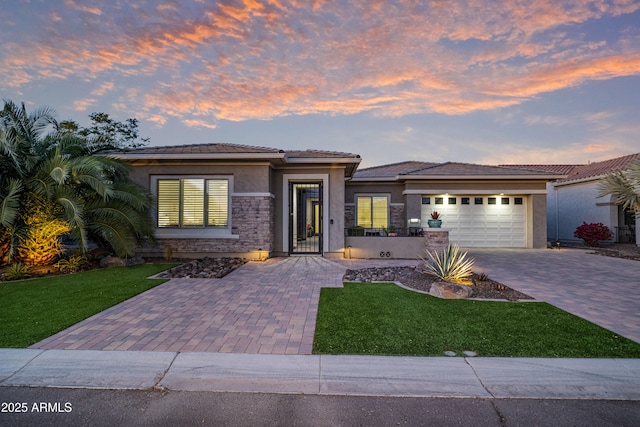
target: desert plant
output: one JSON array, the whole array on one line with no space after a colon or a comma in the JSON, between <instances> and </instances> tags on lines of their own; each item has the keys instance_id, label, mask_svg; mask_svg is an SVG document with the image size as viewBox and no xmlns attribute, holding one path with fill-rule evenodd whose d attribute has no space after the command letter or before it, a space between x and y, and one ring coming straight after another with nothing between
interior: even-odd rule
<instances>
[{"instance_id":1,"label":"desert plant","mask_svg":"<svg viewBox=\"0 0 640 427\"><path fill-rule=\"evenodd\" d=\"M89 261L87 257L81 254L77 254L69 256L69 258L60 260L56 263L56 267L62 272L67 271L72 272L76 272L89 265Z\"/></svg>"},{"instance_id":2,"label":"desert plant","mask_svg":"<svg viewBox=\"0 0 640 427\"><path fill-rule=\"evenodd\" d=\"M436 277L440 280L447 281L459 281L472 275L473 259L465 259L467 255L467 251L462 251L458 245L449 245L442 251L431 251L424 249L429 259L420 257L428 273Z\"/></svg>"},{"instance_id":3,"label":"desert plant","mask_svg":"<svg viewBox=\"0 0 640 427\"><path fill-rule=\"evenodd\" d=\"M21 263L14 263L6 269L4 275L5 279L10 280L18 280L23 279L29 277L29 267Z\"/></svg>"},{"instance_id":4,"label":"desert plant","mask_svg":"<svg viewBox=\"0 0 640 427\"><path fill-rule=\"evenodd\" d=\"M25 219L33 216L27 199L37 200L58 221L66 224L68 237L74 240L83 250L87 249L90 240L111 247L118 256L134 255L136 242L153 237L153 222L151 214L151 198L143 189L130 181L128 177L129 166L122 161L93 153L90 141L83 135L60 129L54 117L54 111L48 108L40 109L28 114L24 103L20 106L6 100L4 107L0 112L0 243L7 263L17 256L17 260L32 255L30 251L17 252L30 231L39 225L26 223ZM130 130L135 130L135 122L130 122ZM108 116L100 118L108 121Z\"/></svg>"},{"instance_id":5,"label":"desert plant","mask_svg":"<svg viewBox=\"0 0 640 427\"><path fill-rule=\"evenodd\" d=\"M26 199L23 206L25 211L22 215L22 221L25 226L24 235L17 249L16 257L18 261L25 264L42 266L51 264L58 256L61 252L63 247L60 238L71 230L68 223L60 219L55 217L56 205L29 195Z\"/></svg>"},{"instance_id":6,"label":"desert plant","mask_svg":"<svg viewBox=\"0 0 640 427\"><path fill-rule=\"evenodd\" d=\"M476 281L483 282L490 280L486 272L481 272L476 275Z\"/></svg>"},{"instance_id":7,"label":"desert plant","mask_svg":"<svg viewBox=\"0 0 640 427\"><path fill-rule=\"evenodd\" d=\"M602 197L611 193L612 200L623 207L623 209L628 209L634 212L636 217L640 217L640 158L636 158L633 162L630 163L628 169L623 171L616 171L609 174L600 180L599 188L600 192L597 197Z\"/></svg>"},{"instance_id":8,"label":"desert plant","mask_svg":"<svg viewBox=\"0 0 640 427\"><path fill-rule=\"evenodd\" d=\"M613 234L608 227L601 223L589 223L583 222L583 224L577 227L573 235L583 240L586 246L593 247L598 247L601 241L612 239Z\"/></svg>"},{"instance_id":9,"label":"desert plant","mask_svg":"<svg viewBox=\"0 0 640 427\"><path fill-rule=\"evenodd\" d=\"M433 211L431 214L431 218L435 220L440 219L440 213L436 211Z\"/></svg>"}]
</instances>

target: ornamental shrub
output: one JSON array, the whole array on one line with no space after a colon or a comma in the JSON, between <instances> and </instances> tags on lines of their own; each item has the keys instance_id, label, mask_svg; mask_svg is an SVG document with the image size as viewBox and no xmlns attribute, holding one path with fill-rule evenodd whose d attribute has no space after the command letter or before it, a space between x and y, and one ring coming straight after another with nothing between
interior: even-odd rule
<instances>
[{"instance_id":1,"label":"ornamental shrub","mask_svg":"<svg viewBox=\"0 0 640 427\"><path fill-rule=\"evenodd\" d=\"M601 223L589 223L583 222L583 224L577 227L573 235L583 240L586 246L593 247L598 247L601 241L612 239L613 234L608 227Z\"/></svg>"}]
</instances>

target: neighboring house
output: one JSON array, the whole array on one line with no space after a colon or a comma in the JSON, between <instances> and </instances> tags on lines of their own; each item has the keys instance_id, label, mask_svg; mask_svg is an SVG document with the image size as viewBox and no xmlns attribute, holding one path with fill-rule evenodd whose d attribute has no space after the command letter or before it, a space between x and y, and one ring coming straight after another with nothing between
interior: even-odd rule
<instances>
[{"instance_id":1,"label":"neighboring house","mask_svg":"<svg viewBox=\"0 0 640 427\"><path fill-rule=\"evenodd\" d=\"M347 228L362 227L366 229L410 229L414 227L426 227L432 211L437 211L441 216L443 229L449 229L449 241L465 247L487 247L542 248L547 246L546 183L550 180L564 178L561 173L505 167L458 163L433 163L410 161L358 170L351 180L347 182L345 208Z\"/></svg>"},{"instance_id":2,"label":"neighboring house","mask_svg":"<svg viewBox=\"0 0 640 427\"><path fill-rule=\"evenodd\" d=\"M239 256L251 258L297 254L319 254L329 257L343 257L346 251L345 236L354 229L373 234L398 232L419 234L420 227L425 227L432 211L436 210L442 214L442 227L450 232L450 241L468 247L502 247L537 248L547 246L546 182L564 178L562 173L473 164L408 162L357 170L361 158L355 154L315 150L287 150L231 144L204 144L163 147L146 147L112 155L128 161L132 166L131 178L149 190L154 199L157 243L144 245L139 252L146 256L162 256L169 253L174 257Z\"/></svg>"},{"instance_id":3,"label":"neighboring house","mask_svg":"<svg viewBox=\"0 0 640 427\"><path fill-rule=\"evenodd\" d=\"M548 237L550 241L579 241L573 234L577 227L583 223L602 223L611 229L615 234L613 241L620 242L640 242L638 235L638 220L630 210L625 211L618 205L613 202L611 196L597 197L599 193L599 182L601 178L612 172L626 170L634 160L640 158L640 152L604 161L578 165L524 165L510 166L565 174L567 177L548 184L547 204L548 208L547 222L548 226Z\"/></svg>"}]
</instances>

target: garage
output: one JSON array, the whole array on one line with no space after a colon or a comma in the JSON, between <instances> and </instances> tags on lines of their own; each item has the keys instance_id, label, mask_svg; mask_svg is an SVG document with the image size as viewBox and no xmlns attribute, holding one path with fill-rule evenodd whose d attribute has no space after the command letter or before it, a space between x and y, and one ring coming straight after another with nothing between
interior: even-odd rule
<instances>
[{"instance_id":1,"label":"garage","mask_svg":"<svg viewBox=\"0 0 640 427\"><path fill-rule=\"evenodd\" d=\"M423 195L422 199L421 214L422 224L426 225L433 211L437 211L442 221L442 228L448 229L450 242L455 243L463 247L500 247L523 248L527 247L526 198L522 196L506 195Z\"/></svg>"}]
</instances>

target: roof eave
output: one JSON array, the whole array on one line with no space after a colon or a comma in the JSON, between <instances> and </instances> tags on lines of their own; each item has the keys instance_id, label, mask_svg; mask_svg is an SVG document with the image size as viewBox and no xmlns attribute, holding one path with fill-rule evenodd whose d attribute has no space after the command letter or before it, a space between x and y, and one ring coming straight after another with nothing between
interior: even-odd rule
<instances>
[{"instance_id":1,"label":"roof eave","mask_svg":"<svg viewBox=\"0 0 640 427\"><path fill-rule=\"evenodd\" d=\"M593 176L576 179L571 180L567 180L561 181L554 183L554 186L561 186L575 184L583 183L593 181L597 181L603 178L609 174L601 174L599 175ZM565 176L566 179L569 176Z\"/></svg>"},{"instance_id":2,"label":"roof eave","mask_svg":"<svg viewBox=\"0 0 640 427\"><path fill-rule=\"evenodd\" d=\"M128 160L231 160L270 160L285 159L285 153L188 153L160 153L156 154L144 153L111 153L107 156Z\"/></svg>"},{"instance_id":3,"label":"roof eave","mask_svg":"<svg viewBox=\"0 0 640 427\"><path fill-rule=\"evenodd\" d=\"M372 181L381 182L385 181L390 182L397 181L420 180L507 180L555 180L567 178L567 175L546 174L544 175L397 175L393 177L356 177L351 180L361 182Z\"/></svg>"}]
</instances>

